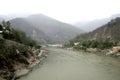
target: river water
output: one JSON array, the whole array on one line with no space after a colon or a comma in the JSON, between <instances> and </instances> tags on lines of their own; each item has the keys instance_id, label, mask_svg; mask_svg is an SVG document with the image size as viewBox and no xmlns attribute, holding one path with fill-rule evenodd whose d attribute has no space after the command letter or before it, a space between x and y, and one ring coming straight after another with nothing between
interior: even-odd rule
<instances>
[{"instance_id":1,"label":"river water","mask_svg":"<svg viewBox=\"0 0 120 80\"><path fill-rule=\"evenodd\" d=\"M21 80L120 80L120 60L116 59L111 57L98 55L90 53L81 52L79 51L73 51L62 49L53 48L49 48L49 54L47 58L48 59L45 59L43 64L42 65L38 65L32 72L25 76L20 79Z\"/></svg>"}]
</instances>

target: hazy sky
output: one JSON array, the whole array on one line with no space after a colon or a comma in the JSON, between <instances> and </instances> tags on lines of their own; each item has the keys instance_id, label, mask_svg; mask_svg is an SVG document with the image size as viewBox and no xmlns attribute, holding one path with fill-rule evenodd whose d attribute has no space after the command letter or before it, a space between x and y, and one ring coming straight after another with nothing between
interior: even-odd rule
<instances>
[{"instance_id":1,"label":"hazy sky","mask_svg":"<svg viewBox=\"0 0 120 80\"><path fill-rule=\"evenodd\" d=\"M120 0L0 0L0 15L15 14L19 14L17 13L21 14L26 13L24 14L37 13L41 13L49 16L64 22L71 23L71 22L82 21L89 20L98 19L106 17L108 17L113 14L120 13Z\"/></svg>"}]
</instances>

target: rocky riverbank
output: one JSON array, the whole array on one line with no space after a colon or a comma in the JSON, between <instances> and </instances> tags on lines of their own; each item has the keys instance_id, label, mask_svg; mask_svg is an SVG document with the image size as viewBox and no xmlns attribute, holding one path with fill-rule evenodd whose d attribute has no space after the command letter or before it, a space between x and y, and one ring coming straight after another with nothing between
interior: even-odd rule
<instances>
[{"instance_id":1,"label":"rocky riverbank","mask_svg":"<svg viewBox=\"0 0 120 80\"><path fill-rule=\"evenodd\" d=\"M47 57L48 51L46 50L41 50L41 51L37 49L38 50L36 50L32 52L36 55L31 56L33 55L30 55L29 58L23 57L25 56L20 56L21 58L17 59L21 61L18 61L13 60L12 62L13 62L12 66L13 65L11 69L10 68L8 69L7 65L6 68L0 69L0 80L16 80L21 77L27 74L37 65L43 60ZM21 62L22 61L24 62Z\"/></svg>"},{"instance_id":2,"label":"rocky riverbank","mask_svg":"<svg viewBox=\"0 0 120 80\"><path fill-rule=\"evenodd\" d=\"M86 48L86 50L80 49L75 49L71 47L72 48L66 48L64 49L71 50L84 51L82 52L86 51L84 52L94 53L98 55L112 56L120 58L120 46L115 46L113 47L108 49L104 49L90 48Z\"/></svg>"}]
</instances>

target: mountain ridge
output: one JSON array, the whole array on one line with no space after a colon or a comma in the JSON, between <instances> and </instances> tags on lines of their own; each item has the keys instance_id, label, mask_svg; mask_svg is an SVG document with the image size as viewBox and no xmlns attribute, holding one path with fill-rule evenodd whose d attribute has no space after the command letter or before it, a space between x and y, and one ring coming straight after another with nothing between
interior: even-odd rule
<instances>
[{"instance_id":1,"label":"mountain ridge","mask_svg":"<svg viewBox=\"0 0 120 80\"><path fill-rule=\"evenodd\" d=\"M78 28L66 23L61 22L56 20L44 15L39 14L35 15L29 16L26 18L17 18L10 20L11 23L14 28L18 26L19 29L21 26L22 31L23 29L25 33L27 31L30 35L31 31L30 32L28 28L31 27L31 29L34 29L35 27L35 31L32 31L36 33L37 30L37 33L39 33L39 31L43 34L45 35L42 35L42 37L38 34L39 38L41 38L42 39L43 37L43 42L45 39L45 42L52 43L64 43L70 39L71 39L77 35L81 33L83 33L83 31ZM25 28L27 29L24 29Z\"/></svg>"},{"instance_id":2,"label":"mountain ridge","mask_svg":"<svg viewBox=\"0 0 120 80\"><path fill-rule=\"evenodd\" d=\"M98 28L93 31L83 34L77 36L73 39L75 42L83 40L92 40L103 41L107 40L114 41L119 41L120 39L119 34L120 36L120 17L118 17L116 18L111 20L111 21L104 25Z\"/></svg>"},{"instance_id":3,"label":"mountain ridge","mask_svg":"<svg viewBox=\"0 0 120 80\"><path fill-rule=\"evenodd\" d=\"M93 21L82 22L78 22L74 24L71 24L78 27L87 32L93 31L94 30L98 28L103 25L107 24L111 19L115 19L116 17L120 17L120 14L115 14L111 16L106 18L93 20Z\"/></svg>"}]
</instances>

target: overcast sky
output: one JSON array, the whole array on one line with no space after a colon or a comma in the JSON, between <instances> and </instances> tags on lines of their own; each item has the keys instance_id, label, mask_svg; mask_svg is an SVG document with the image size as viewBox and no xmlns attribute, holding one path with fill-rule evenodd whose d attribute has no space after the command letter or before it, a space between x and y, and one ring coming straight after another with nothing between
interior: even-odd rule
<instances>
[{"instance_id":1,"label":"overcast sky","mask_svg":"<svg viewBox=\"0 0 120 80\"><path fill-rule=\"evenodd\" d=\"M80 21L84 21L89 20L98 19L106 17L108 17L113 14L120 13L120 0L0 0L0 15L17 14L24 14L37 13L41 13L56 19L64 22L70 23Z\"/></svg>"}]
</instances>

